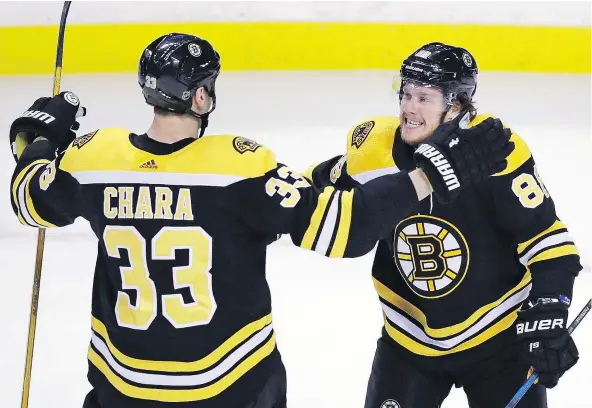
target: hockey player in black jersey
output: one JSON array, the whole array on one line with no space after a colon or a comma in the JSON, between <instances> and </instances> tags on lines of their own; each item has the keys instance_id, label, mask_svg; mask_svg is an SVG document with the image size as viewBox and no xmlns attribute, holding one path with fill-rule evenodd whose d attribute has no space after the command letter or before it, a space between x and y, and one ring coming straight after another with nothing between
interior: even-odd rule
<instances>
[{"instance_id":1,"label":"hockey player in black jersey","mask_svg":"<svg viewBox=\"0 0 592 408\"><path fill-rule=\"evenodd\" d=\"M288 233L295 245L332 257L357 257L366 253L403 218L412 213L434 185L445 183L445 175L434 173L425 176L421 168L382 177L345 193L330 187L318 189L297 173L277 161L272 152L256 142L236 135L203 136L216 100L214 86L220 70L220 56L207 41L194 36L174 33L158 38L144 50L139 63L139 80L146 102L156 109L153 123L144 135L118 128L103 128L74 139L80 102L75 94L66 91L53 98L39 98L11 127L10 140L17 163L10 187L13 210L23 224L36 227L60 227L70 225L78 216L87 220L99 240L92 297L92 337L88 352L89 368L88 377L93 388L85 402L85 408L144 408L169 406L211 408L283 408L286 404L286 380L272 325L270 293L265 277L266 246L279 234ZM444 129L425 143L438 151L449 172L462 181L467 173L486 175L503 169L513 144L500 124L475 128L486 136L476 142L485 154L464 156L461 150L449 146L449 138L467 138Z\"/></svg>"},{"instance_id":2,"label":"hockey player in black jersey","mask_svg":"<svg viewBox=\"0 0 592 408\"><path fill-rule=\"evenodd\" d=\"M447 185L434 185L434 196L423 199L417 212L401 221L377 247L372 272L384 317L384 326L378 344L368 385L365 408L438 408L453 386L463 387L472 408L503 408L526 379L532 366L541 378L521 401L519 408L546 408L546 387L554 387L563 373L578 362L578 351L566 328L574 280L581 268L578 252L565 226L556 214L552 198L541 180L533 157L524 140L512 131L515 149L509 157L507 168L482 183L463 189L451 205L444 205L448 200L442 193ZM317 187L333 186L344 191L364 184L383 174L394 174L414 168L416 155L434 156L422 143L441 128L472 129L491 119L490 115L477 114L472 102L477 85L477 63L466 49L432 42L417 50L402 63L399 80L400 117L372 117L354 126L349 134L346 154L311 167L305 174ZM456 144L469 156L473 148L453 138L449 144Z\"/></svg>"}]
</instances>

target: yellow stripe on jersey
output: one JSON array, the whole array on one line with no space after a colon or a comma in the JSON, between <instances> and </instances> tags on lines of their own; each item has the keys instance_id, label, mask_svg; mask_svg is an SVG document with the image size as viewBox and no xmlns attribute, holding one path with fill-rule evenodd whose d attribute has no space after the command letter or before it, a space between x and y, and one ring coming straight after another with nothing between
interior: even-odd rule
<instances>
[{"instance_id":1,"label":"yellow stripe on jersey","mask_svg":"<svg viewBox=\"0 0 592 408\"><path fill-rule=\"evenodd\" d=\"M374 170L392 167L396 165L392 154L396 130L399 125L399 118L392 116L376 116L364 121L360 122L350 129L347 140L347 159L346 159L348 175L353 176Z\"/></svg>"},{"instance_id":2,"label":"yellow stripe on jersey","mask_svg":"<svg viewBox=\"0 0 592 408\"><path fill-rule=\"evenodd\" d=\"M447 327L439 328L431 328L428 323L426 315L417 307L397 294L379 281L373 278L376 291L380 297L404 312L420 324L427 335L433 338L446 338L460 333L471 327L485 315L500 305L513 295L531 283L531 275L528 271L519 283L513 288L496 301L485 305L476 310L471 316L464 321Z\"/></svg>"},{"instance_id":3,"label":"yellow stripe on jersey","mask_svg":"<svg viewBox=\"0 0 592 408\"><path fill-rule=\"evenodd\" d=\"M29 187L31 180L35 174L35 172L30 172L26 177L25 181L23 181L25 184L24 188L26 205L29 214L34 221L38 224L44 227L49 228L53 228L57 226L45 220L40 216L35 208L30 192Z\"/></svg>"},{"instance_id":4,"label":"yellow stripe on jersey","mask_svg":"<svg viewBox=\"0 0 592 408\"><path fill-rule=\"evenodd\" d=\"M88 357L94 366L105 375L107 379L117 390L123 394L133 398L143 399L166 402L185 402L202 400L214 397L224 391L246 373L262 361L263 359L271 354L275 348L275 335L274 333L266 343L219 380L207 386L193 389L169 389L141 387L129 384L117 375L112 369L95 350L89 347Z\"/></svg>"},{"instance_id":5,"label":"yellow stripe on jersey","mask_svg":"<svg viewBox=\"0 0 592 408\"><path fill-rule=\"evenodd\" d=\"M29 171L34 167L40 164L47 164L51 162L46 159L40 159L34 161L21 170L16 177L12 186L12 198L14 203L17 208L17 216L20 222L25 225L31 225L22 217L22 210L20 204L19 206L18 191L21 183ZM28 191L26 193L28 196Z\"/></svg>"},{"instance_id":6,"label":"yellow stripe on jersey","mask_svg":"<svg viewBox=\"0 0 592 408\"><path fill-rule=\"evenodd\" d=\"M493 175L494 176L500 176L512 173L531 157L531 153L526 143L519 135L512 131L510 141L514 142L514 149L507 158L507 167L503 170ZM493 117L491 114L478 114L468 125L469 128L474 127L488 118Z\"/></svg>"},{"instance_id":7,"label":"yellow stripe on jersey","mask_svg":"<svg viewBox=\"0 0 592 408\"><path fill-rule=\"evenodd\" d=\"M560 229L567 229L566 225L562 222L557 219L551 226L535 236L527 241L519 244L517 248L517 253L520 255L535 241L544 236Z\"/></svg>"},{"instance_id":8,"label":"yellow stripe on jersey","mask_svg":"<svg viewBox=\"0 0 592 408\"><path fill-rule=\"evenodd\" d=\"M309 225L305 233L299 246L302 248L310 250L319 232L321 226L321 222L326 211L327 206L334 190L334 187L326 187L320 195L319 195L316 207L311 217Z\"/></svg>"},{"instance_id":9,"label":"yellow stripe on jersey","mask_svg":"<svg viewBox=\"0 0 592 408\"><path fill-rule=\"evenodd\" d=\"M354 192L352 191L343 191L340 198L341 208L341 213L339 221L338 228L334 243L329 257L335 257L339 258L343 257L347 245L351 223Z\"/></svg>"},{"instance_id":10,"label":"yellow stripe on jersey","mask_svg":"<svg viewBox=\"0 0 592 408\"><path fill-rule=\"evenodd\" d=\"M87 141L79 147L75 142L68 148L61 161L60 168L70 173L89 172L125 172L130 171L142 173L172 173L218 175L231 175L247 178L258 177L277 167L275 155L267 148L249 140L232 135L215 135L202 137L176 152L166 155L155 155L137 148L129 140L130 130L118 128L106 128L99 130ZM148 161L151 166L144 166Z\"/></svg>"},{"instance_id":11,"label":"yellow stripe on jersey","mask_svg":"<svg viewBox=\"0 0 592 408\"><path fill-rule=\"evenodd\" d=\"M498 322L468 341L462 343L448 350L441 350L430 347L418 342L405 334L390 324L385 317L385 328L389 336L398 343L415 354L432 357L441 356L451 354L469 349L479 345L494 337L512 326L517 316L517 312L521 308L517 308Z\"/></svg>"},{"instance_id":12,"label":"yellow stripe on jersey","mask_svg":"<svg viewBox=\"0 0 592 408\"><path fill-rule=\"evenodd\" d=\"M577 248L574 244L566 244L561 246L548 249L541 252L537 255L533 257L529 260L527 265L530 266L534 263L542 261L551 259L558 258L569 255L579 255Z\"/></svg>"},{"instance_id":13,"label":"yellow stripe on jersey","mask_svg":"<svg viewBox=\"0 0 592 408\"><path fill-rule=\"evenodd\" d=\"M143 360L130 357L125 355L115 347L109 337L108 333L104 324L96 318L92 317L92 329L104 339L111 354L128 367L139 370L166 372L193 372L202 370L212 366L220 361L227 354L240 344L267 325L272 322L272 315L268 314L262 318L247 325L238 331L208 355L199 360L190 362L160 361Z\"/></svg>"},{"instance_id":14,"label":"yellow stripe on jersey","mask_svg":"<svg viewBox=\"0 0 592 408\"><path fill-rule=\"evenodd\" d=\"M44 159L40 159L36 160L25 167L20 171L14 180L14 182L12 185L12 198L18 208L18 188L21 182L25 176L31 168L38 164L47 164L51 161Z\"/></svg>"}]
</instances>

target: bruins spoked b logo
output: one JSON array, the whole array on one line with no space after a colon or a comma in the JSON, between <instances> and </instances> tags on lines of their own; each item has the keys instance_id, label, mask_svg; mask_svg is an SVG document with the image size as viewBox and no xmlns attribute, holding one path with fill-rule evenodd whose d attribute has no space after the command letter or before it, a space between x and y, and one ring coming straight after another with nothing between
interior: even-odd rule
<instances>
[{"instance_id":1,"label":"bruins spoked b logo","mask_svg":"<svg viewBox=\"0 0 592 408\"><path fill-rule=\"evenodd\" d=\"M387 399L389 400L385 400L381 405L380 408L402 408L400 404L395 400L391 399Z\"/></svg>"},{"instance_id":2,"label":"bruins spoked b logo","mask_svg":"<svg viewBox=\"0 0 592 408\"><path fill-rule=\"evenodd\" d=\"M469 262L469 250L465 238L456 227L444 220L430 216L419 215L407 218L396 226L393 245L395 262L405 281L411 289L418 295L425 298L438 298L446 295L455 289L465 277Z\"/></svg>"}]
</instances>

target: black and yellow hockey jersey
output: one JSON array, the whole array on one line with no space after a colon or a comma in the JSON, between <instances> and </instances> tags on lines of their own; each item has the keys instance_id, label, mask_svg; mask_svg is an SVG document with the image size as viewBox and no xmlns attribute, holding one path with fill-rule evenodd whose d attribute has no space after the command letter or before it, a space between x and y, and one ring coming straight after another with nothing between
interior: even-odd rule
<instances>
[{"instance_id":1,"label":"black and yellow hockey jersey","mask_svg":"<svg viewBox=\"0 0 592 408\"><path fill-rule=\"evenodd\" d=\"M419 364L446 369L475 361L514 341L514 331L510 329L524 300L528 298L531 291L539 295L560 293L571 297L574 278L581 268L577 249L565 226L556 215L553 201L538 173L535 162L525 142L515 133L511 133L515 149L508 158L508 167L484 183L464 189L453 205L443 206L429 196L421 201L419 211L398 223L389 236L378 243L372 273L384 316L383 338ZM404 143L400 136L399 119L395 117L374 117L358 124L350 130L347 143L347 153L310 168L304 174L318 186L333 186L345 190L369 182L378 176L414 169L413 148ZM488 115L478 115L467 127L473 126L486 119Z\"/></svg>"},{"instance_id":2,"label":"black and yellow hockey jersey","mask_svg":"<svg viewBox=\"0 0 592 408\"><path fill-rule=\"evenodd\" d=\"M280 234L289 234L294 244L329 257L357 257L369 252L380 237L386 236L396 223L419 205L413 185L408 175L385 177L360 189L342 192L330 187L319 190L297 173L277 162L273 152L255 142L235 135L208 136L165 145L123 129L107 128L76 138L57 159L49 142L39 141L27 147L18 163L12 179L11 194L13 208L22 224L37 227L59 227L69 225L79 217L86 219L99 240L92 300L92 338L88 353L90 382L97 388L111 387L132 398L169 402L201 401L199 407L240 407L250 402L280 362L272 324L270 292L265 277L266 246Z\"/></svg>"}]
</instances>

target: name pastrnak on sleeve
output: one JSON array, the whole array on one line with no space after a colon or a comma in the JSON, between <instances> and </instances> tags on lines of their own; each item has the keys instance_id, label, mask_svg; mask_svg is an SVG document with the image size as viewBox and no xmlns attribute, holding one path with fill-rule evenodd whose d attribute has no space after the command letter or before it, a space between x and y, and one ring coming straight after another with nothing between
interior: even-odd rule
<instances>
[{"instance_id":1,"label":"name pastrnak on sleeve","mask_svg":"<svg viewBox=\"0 0 592 408\"><path fill-rule=\"evenodd\" d=\"M78 196L79 186L75 179L68 173L60 169L60 162L63 157L63 153L56 157L54 148L48 141L40 141L32 144L26 148L19 160L11 180L10 193L13 210L21 223L28 226L46 228L66 226L72 224L79 215L78 202Z\"/></svg>"},{"instance_id":2,"label":"name pastrnak on sleeve","mask_svg":"<svg viewBox=\"0 0 592 408\"><path fill-rule=\"evenodd\" d=\"M525 268L531 272L533 285L530 297L538 297L556 294L561 294L571 297L574 279L582 268L577 248L566 226L557 215L553 200L540 175L533 156L523 139L513 132L512 139L516 147L508 158L508 165L505 170L495 175L491 180L493 200L498 223L514 237L518 259Z\"/></svg>"},{"instance_id":3,"label":"name pastrnak on sleeve","mask_svg":"<svg viewBox=\"0 0 592 408\"><path fill-rule=\"evenodd\" d=\"M378 240L387 235L396 223L413 212L418 203L417 195L409 176L404 172L379 177L363 186L353 188L347 191L341 191L332 186L318 188L311 184L310 180L282 164L278 164L272 159L275 165L262 176L241 183L244 193L243 215L246 221L256 229L268 234L290 234L294 244L308 250L313 250L327 257L353 257L362 256L372 250Z\"/></svg>"}]
</instances>

